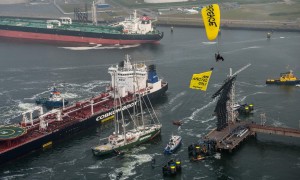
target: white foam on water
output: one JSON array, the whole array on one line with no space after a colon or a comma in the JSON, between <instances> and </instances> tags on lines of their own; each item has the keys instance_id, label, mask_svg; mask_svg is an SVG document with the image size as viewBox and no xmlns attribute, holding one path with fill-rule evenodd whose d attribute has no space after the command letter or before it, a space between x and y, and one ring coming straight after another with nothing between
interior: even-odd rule
<instances>
[{"instance_id":1,"label":"white foam on water","mask_svg":"<svg viewBox=\"0 0 300 180\"><path fill-rule=\"evenodd\" d=\"M216 153L214 156L215 159L221 159L221 153Z\"/></svg>"},{"instance_id":2,"label":"white foam on water","mask_svg":"<svg viewBox=\"0 0 300 180\"><path fill-rule=\"evenodd\" d=\"M130 179L130 176L132 176L136 174L135 167L139 166L143 164L151 161L152 160L152 156L148 154L141 154L135 155L133 154L128 156L135 159L136 160L132 160L128 162L125 162L122 166L124 167L118 168L115 171L116 173L123 172L122 179Z\"/></svg>"},{"instance_id":3,"label":"white foam on water","mask_svg":"<svg viewBox=\"0 0 300 180\"><path fill-rule=\"evenodd\" d=\"M33 103L25 103L20 100L13 100L12 99L13 103L12 105L0 107L0 113L1 125L2 123L6 124L10 124L12 119L14 119L21 116L22 112L27 111L32 109L37 106Z\"/></svg>"},{"instance_id":4,"label":"white foam on water","mask_svg":"<svg viewBox=\"0 0 300 180\"><path fill-rule=\"evenodd\" d=\"M261 48L261 46L249 46L251 47L241 48L244 50L250 49L254 49Z\"/></svg>"},{"instance_id":5,"label":"white foam on water","mask_svg":"<svg viewBox=\"0 0 300 180\"><path fill-rule=\"evenodd\" d=\"M102 163L105 161L97 161L97 164L86 167L86 169L91 169L91 170L95 169L99 169L103 168L103 167Z\"/></svg>"},{"instance_id":6,"label":"white foam on water","mask_svg":"<svg viewBox=\"0 0 300 180\"><path fill-rule=\"evenodd\" d=\"M24 98L24 100L30 99L28 100L34 100L41 96L42 95L46 94L44 93L49 93L49 91L43 91L43 92L36 94L29 98Z\"/></svg>"},{"instance_id":7,"label":"white foam on water","mask_svg":"<svg viewBox=\"0 0 300 180\"><path fill-rule=\"evenodd\" d=\"M175 97L170 100L168 104L170 104L170 105L174 103L174 101L175 101L182 96L183 96L187 93L184 91L179 93L175 96Z\"/></svg>"},{"instance_id":8,"label":"white foam on water","mask_svg":"<svg viewBox=\"0 0 300 180\"><path fill-rule=\"evenodd\" d=\"M247 97L259 94L269 94L265 92L254 92L256 93L252 93L244 96L240 99L236 101L240 102L244 102L245 101Z\"/></svg>"},{"instance_id":9,"label":"white foam on water","mask_svg":"<svg viewBox=\"0 0 300 180\"><path fill-rule=\"evenodd\" d=\"M216 98L215 98L207 104L200 108L195 110L191 115L191 116L188 117L188 119L194 120L194 119L198 113L209 107L213 105L216 100Z\"/></svg>"},{"instance_id":10,"label":"white foam on water","mask_svg":"<svg viewBox=\"0 0 300 180\"><path fill-rule=\"evenodd\" d=\"M77 160L78 159L73 159L73 160L59 163L58 164L62 165L60 164L71 165L75 165L75 164Z\"/></svg>"},{"instance_id":11,"label":"white foam on water","mask_svg":"<svg viewBox=\"0 0 300 180\"><path fill-rule=\"evenodd\" d=\"M74 47L58 47L61 48L71 50L77 51L88 50L97 49L95 48L103 46L100 44L95 45L97 46L88 46Z\"/></svg>"},{"instance_id":12,"label":"white foam on water","mask_svg":"<svg viewBox=\"0 0 300 180\"><path fill-rule=\"evenodd\" d=\"M204 130L212 130L213 125L212 127L212 125L208 125L206 129Z\"/></svg>"},{"instance_id":13,"label":"white foam on water","mask_svg":"<svg viewBox=\"0 0 300 180\"><path fill-rule=\"evenodd\" d=\"M216 44L218 42L202 42L202 44L209 45Z\"/></svg>"},{"instance_id":14,"label":"white foam on water","mask_svg":"<svg viewBox=\"0 0 300 180\"><path fill-rule=\"evenodd\" d=\"M194 137L200 138L203 136L201 135L202 134L196 133L192 130L188 130L190 131L185 131L186 133L186 135Z\"/></svg>"},{"instance_id":15,"label":"white foam on water","mask_svg":"<svg viewBox=\"0 0 300 180\"><path fill-rule=\"evenodd\" d=\"M237 81L237 84L241 85L252 86L257 87L261 87L262 88L268 86L266 84L260 85L262 84L256 85L258 84L252 84L247 82Z\"/></svg>"},{"instance_id":16,"label":"white foam on water","mask_svg":"<svg viewBox=\"0 0 300 180\"><path fill-rule=\"evenodd\" d=\"M225 54L230 54L236 52L242 51L246 50L253 49L261 48L261 46L251 46L249 47L248 47L237 49L230 51L222 52Z\"/></svg>"},{"instance_id":17,"label":"white foam on water","mask_svg":"<svg viewBox=\"0 0 300 180\"><path fill-rule=\"evenodd\" d=\"M284 37L280 37L280 39L286 38Z\"/></svg>"},{"instance_id":18,"label":"white foam on water","mask_svg":"<svg viewBox=\"0 0 300 180\"><path fill-rule=\"evenodd\" d=\"M32 103L24 103L20 102L18 105L19 108L23 111L27 111L33 109L35 106L36 108L36 105Z\"/></svg>"},{"instance_id":19,"label":"white foam on water","mask_svg":"<svg viewBox=\"0 0 300 180\"><path fill-rule=\"evenodd\" d=\"M131 151L132 154L136 154L147 149L145 146L137 146L139 147L132 148Z\"/></svg>"},{"instance_id":20,"label":"white foam on water","mask_svg":"<svg viewBox=\"0 0 300 180\"><path fill-rule=\"evenodd\" d=\"M203 177L198 176L197 177L193 177L193 180L202 179L207 179L209 177L207 176L201 176Z\"/></svg>"},{"instance_id":21,"label":"white foam on water","mask_svg":"<svg viewBox=\"0 0 300 180\"><path fill-rule=\"evenodd\" d=\"M117 44L113 45L105 46L101 44L97 44L96 46L90 46L74 47L58 47L60 48L76 51L80 51L93 50L110 49L123 49L134 48L140 46L140 44L126 45L121 45Z\"/></svg>"},{"instance_id":22,"label":"white foam on water","mask_svg":"<svg viewBox=\"0 0 300 180\"><path fill-rule=\"evenodd\" d=\"M284 123L283 123L278 120L274 120L274 123L273 121L272 126L279 127L284 127Z\"/></svg>"},{"instance_id":23,"label":"white foam on water","mask_svg":"<svg viewBox=\"0 0 300 180\"><path fill-rule=\"evenodd\" d=\"M212 121L216 119L216 116L212 116L214 117L204 120L202 120L201 123L206 123Z\"/></svg>"},{"instance_id":24,"label":"white foam on water","mask_svg":"<svg viewBox=\"0 0 300 180\"><path fill-rule=\"evenodd\" d=\"M220 87L224 84L213 84L212 86L216 88L219 87Z\"/></svg>"},{"instance_id":25,"label":"white foam on water","mask_svg":"<svg viewBox=\"0 0 300 180\"><path fill-rule=\"evenodd\" d=\"M69 99L77 98L78 96L78 95L74 93L70 93L69 92L61 94L62 97Z\"/></svg>"},{"instance_id":26,"label":"white foam on water","mask_svg":"<svg viewBox=\"0 0 300 180\"><path fill-rule=\"evenodd\" d=\"M181 103L183 102L179 103L172 107L170 111L173 112L180 107L183 103Z\"/></svg>"},{"instance_id":27,"label":"white foam on water","mask_svg":"<svg viewBox=\"0 0 300 180\"><path fill-rule=\"evenodd\" d=\"M249 43L261 41L266 41L266 38L261 38L259 39L254 39L242 41L231 42L223 43L227 45L232 44L248 43Z\"/></svg>"},{"instance_id":28,"label":"white foam on water","mask_svg":"<svg viewBox=\"0 0 300 180\"><path fill-rule=\"evenodd\" d=\"M44 167L34 167L26 169L22 169L15 171L8 171L6 174L8 175L6 176L1 177L1 179L17 179L21 177L29 177L36 174L43 174L47 173L51 174L53 173L53 169L52 168ZM13 174L14 175L9 175L9 174Z\"/></svg>"},{"instance_id":29,"label":"white foam on water","mask_svg":"<svg viewBox=\"0 0 300 180\"><path fill-rule=\"evenodd\" d=\"M14 179L18 179L22 177L26 176L26 174L14 174L16 175L6 176L1 177L1 179L6 180Z\"/></svg>"}]
</instances>

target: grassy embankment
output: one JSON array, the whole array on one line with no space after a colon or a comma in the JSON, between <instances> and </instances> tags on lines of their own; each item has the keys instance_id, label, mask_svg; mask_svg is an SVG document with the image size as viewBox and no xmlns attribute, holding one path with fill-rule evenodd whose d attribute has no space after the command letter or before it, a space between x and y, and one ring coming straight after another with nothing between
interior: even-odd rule
<instances>
[{"instance_id":1,"label":"grassy embankment","mask_svg":"<svg viewBox=\"0 0 300 180\"><path fill-rule=\"evenodd\" d=\"M266 29L279 29L300 30L300 0L293 0L291 4L286 3L280 0L276 2L273 0L264 0L260 1L256 0L235 0L234 2L231 0L222 0L220 4L221 10L221 23L223 27L236 28L243 28ZM144 3L143 0L106 0L107 3L117 4L130 9L150 9L156 13L159 9L168 8L185 7L200 6L199 1L194 1L178 3L148 4ZM200 13L195 15L176 12L172 12L164 15L159 15L157 24L164 25L194 26L199 26L203 25ZM112 7L112 13L98 13L99 20L112 20L116 17L121 16L127 16L127 14L118 8ZM78 4L61 4L60 6L67 12L72 12L75 7L79 8L83 11L85 8L85 3L86 1L82 0L84 3ZM200 4L205 5L213 2L209 0L203 0ZM92 0L88 0L89 5L87 7L89 11Z\"/></svg>"}]
</instances>

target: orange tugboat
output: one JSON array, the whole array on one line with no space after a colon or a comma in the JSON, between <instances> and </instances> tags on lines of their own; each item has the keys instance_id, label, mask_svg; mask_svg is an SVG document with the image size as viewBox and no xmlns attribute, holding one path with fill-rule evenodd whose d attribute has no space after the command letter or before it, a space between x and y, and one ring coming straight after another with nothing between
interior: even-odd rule
<instances>
[{"instance_id":1,"label":"orange tugboat","mask_svg":"<svg viewBox=\"0 0 300 180\"><path fill-rule=\"evenodd\" d=\"M295 76L294 75L292 70L288 71L290 72L282 73L280 74L280 78L278 79L268 79L266 82L266 84L270 84L283 85L295 85L300 84L300 80Z\"/></svg>"}]
</instances>

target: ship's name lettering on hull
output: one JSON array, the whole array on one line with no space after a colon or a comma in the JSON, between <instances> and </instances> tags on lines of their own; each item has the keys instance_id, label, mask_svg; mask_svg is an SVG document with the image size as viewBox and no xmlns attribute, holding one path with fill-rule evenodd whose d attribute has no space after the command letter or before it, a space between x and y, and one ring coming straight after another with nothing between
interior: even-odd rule
<instances>
[{"instance_id":1,"label":"ship's name lettering on hull","mask_svg":"<svg viewBox=\"0 0 300 180\"><path fill-rule=\"evenodd\" d=\"M111 116L115 114L115 111L113 110L97 117L96 120L97 121L99 121L103 119ZM116 113L117 112L123 111L132 107L136 105L137 103L138 102L135 102L128 104L124 106L123 105L121 109L120 107L116 109Z\"/></svg>"}]
</instances>

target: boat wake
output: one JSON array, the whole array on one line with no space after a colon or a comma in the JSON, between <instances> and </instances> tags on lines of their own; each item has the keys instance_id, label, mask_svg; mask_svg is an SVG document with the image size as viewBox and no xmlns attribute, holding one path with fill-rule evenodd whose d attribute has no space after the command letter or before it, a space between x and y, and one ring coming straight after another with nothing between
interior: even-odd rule
<instances>
[{"instance_id":1,"label":"boat wake","mask_svg":"<svg viewBox=\"0 0 300 180\"><path fill-rule=\"evenodd\" d=\"M180 107L183 103L182 102L177 104L173 107L172 107L170 111L173 112Z\"/></svg>"},{"instance_id":2,"label":"boat wake","mask_svg":"<svg viewBox=\"0 0 300 180\"><path fill-rule=\"evenodd\" d=\"M236 81L237 84L243 86L252 86L262 88L268 86L265 84L262 85L261 83L260 85L248 83L249 82Z\"/></svg>"},{"instance_id":3,"label":"boat wake","mask_svg":"<svg viewBox=\"0 0 300 180\"><path fill-rule=\"evenodd\" d=\"M188 117L188 119L193 120L194 120L194 119L198 113L209 107L213 105L217 99L216 97L215 99L214 99L207 104L200 108L194 111L191 115L191 116Z\"/></svg>"},{"instance_id":4,"label":"boat wake","mask_svg":"<svg viewBox=\"0 0 300 180\"><path fill-rule=\"evenodd\" d=\"M245 96L244 96L238 100L236 101L240 102L244 102L245 101L247 97L259 94L268 94L270 93L262 92L254 92L256 93L249 94Z\"/></svg>"},{"instance_id":5,"label":"boat wake","mask_svg":"<svg viewBox=\"0 0 300 180\"><path fill-rule=\"evenodd\" d=\"M35 177L35 175L43 174L51 179L51 175L53 175L53 170L52 168L48 168L43 166L44 167L33 167L25 169L20 169L16 171L5 171L2 176L1 179L21 179L25 178L25 179L29 177Z\"/></svg>"},{"instance_id":6,"label":"boat wake","mask_svg":"<svg viewBox=\"0 0 300 180\"><path fill-rule=\"evenodd\" d=\"M222 53L226 54L230 54L236 52L247 50L251 49L255 49L262 48L261 46L252 46L248 47L237 49L230 51L226 51Z\"/></svg>"},{"instance_id":7,"label":"boat wake","mask_svg":"<svg viewBox=\"0 0 300 180\"><path fill-rule=\"evenodd\" d=\"M101 44L98 44L94 46L90 46L74 47L59 47L61 48L71 50L78 51L93 50L110 49L123 49L134 48L140 46L140 44L126 45L118 45L120 44L112 45L105 45L105 46Z\"/></svg>"},{"instance_id":8,"label":"boat wake","mask_svg":"<svg viewBox=\"0 0 300 180\"><path fill-rule=\"evenodd\" d=\"M182 96L183 96L187 93L184 91L179 93L175 96L175 97L170 100L168 104L171 105L175 102L173 101L175 101Z\"/></svg>"},{"instance_id":9,"label":"boat wake","mask_svg":"<svg viewBox=\"0 0 300 180\"><path fill-rule=\"evenodd\" d=\"M38 98L38 97L47 93L49 93L49 91L43 91L43 92L36 94L29 98L24 98L24 100L34 100Z\"/></svg>"},{"instance_id":10,"label":"boat wake","mask_svg":"<svg viewBox=\"0 0 300 180\"><path fill-rule=\"evenodd\" d=\"M152 156L148 154L139 154L137 155L129 155L127 158L130 160L127 162L123 163L121 168L118 168L113 171L115 172L111 172L109 175L109 178L112 179L116 179L116 174L122 172L122 179L130 179L130 177L138 173L135 171L134 171L136 166L137 167L145 163L150 162L151 162L152 158Z\"/></svg>"},{"instance_id":11,"label":"boat wake","mask_svg":"<svg viewBox=\"0 0 300 180\"><path fill-rule=\"evenodd\" d=\"M202 136L203 135L198 133L201 133L199 131L195 132L194 133L194 129L185 129L185 131L183 131L187 134L186 135L193 137L201 138ZM203 134L204 136L204 132L202 132Z\"/></svg>"},{"instance_id":12,"label":"boat wake","mask_svg":"<svg viewBox=\"0 0 300 180\"><path fill-rule=\"evenodd\" d=\"M218 43L216 42L202 42L202 44L208 45L212 45Z\"/></svg>"},{"instance_id":13,"label":"boat wake","mask_svg":"<svg viewBox=\"0 0 300 180\"><path fill-rule=\"evenodd\" d=\"M204 120L202 120L201 123L206 123L212 121L216 119L216 116L212 116L214 117Z\"/></svg>"},{"instance_id":14,"label":"boat wake","mask_svg":"<svg viewBox=\"0 0 300 180\"><path fill-rule=\"evenodd\" d=\"M13 104L7 105L9 106L4 106L0 108L0 117L1 121L0 124L11 124L11 120L15 119L20 116L22 112L29 110L36 106L34 103L25 103L20 100L12 100Z\"/></svg>"}]
</instances>

